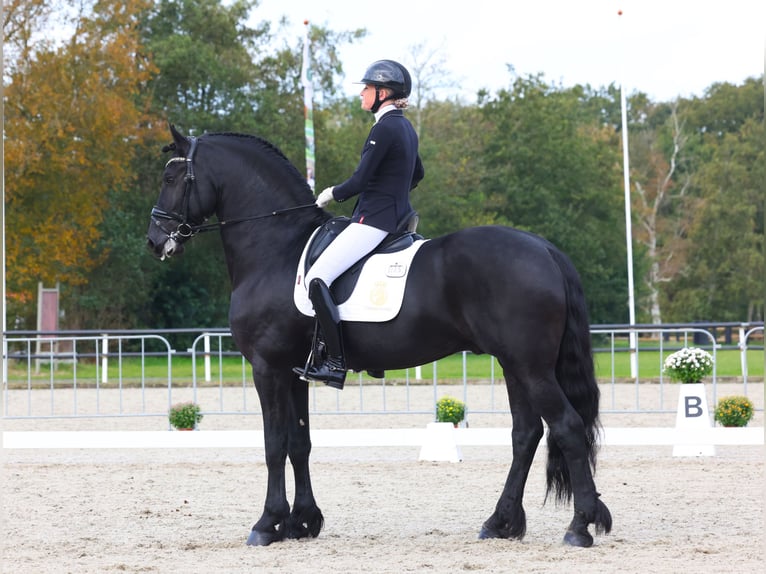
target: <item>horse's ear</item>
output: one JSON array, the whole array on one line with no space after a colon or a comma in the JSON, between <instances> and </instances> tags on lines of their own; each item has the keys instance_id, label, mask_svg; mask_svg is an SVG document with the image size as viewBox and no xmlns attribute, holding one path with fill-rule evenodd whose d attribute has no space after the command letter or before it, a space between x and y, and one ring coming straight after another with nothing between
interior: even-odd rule
<instances>
[{"instance_id":1,"label":"horse's ear","mask_svg":"<svg viewBox=\"0 0 766 574\"><path fill-rule=\"evenodd\" d=\"M178 141L179 139L183 139L184 136L178 131L174 124L170 123L169 124L169 129L175 141Z\"/></svg>"},{"instance_id":2,"label":"horse's ear","mask_svg":"<svg viewBox=\"0 0 766 574\"><path fill-rule=\"evenodd\" d=\"M183 156L188 150L189 144L188 139L176 129L175 125L169 124L170 131L173 137L174 141L174 145L173 149L178 149L179 155Z\"/></svg>"}]
</instances>

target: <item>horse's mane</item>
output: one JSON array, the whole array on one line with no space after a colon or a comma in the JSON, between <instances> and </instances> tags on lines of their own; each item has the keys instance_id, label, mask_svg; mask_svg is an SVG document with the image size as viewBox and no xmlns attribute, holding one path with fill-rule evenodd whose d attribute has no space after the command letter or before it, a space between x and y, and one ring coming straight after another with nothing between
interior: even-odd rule
<instances>
[{"instance_id":1,"label":"horse's mane","mask_svg":"<svg viewBox=\"0 0 766 574\"><path fill-rule=\"evenodd\" d=\"M211 137L215 136L239 138L247 140L251 140L263 147L266 151L271 153L284 163L287 168L297 180L299 180L310 192L310 188L304 177L296 167L276 145L265 139L257 135L234 132L213 132L206 133L201 137Z\"/></svg>"},{"instance_id":2,"label":"horse's mane","mask_svg":"<svg viewBox=\"0 0 766 574\"><path fill-rule=\"evenodd\" d=\"M287 162L292 164L283 152L274 144L260 136L236 132L211 132L209 133L205 133L204 136L218 136L242 138L255 140L256 141L265 147L271 150Z\"/></svg>"}]
</instances>

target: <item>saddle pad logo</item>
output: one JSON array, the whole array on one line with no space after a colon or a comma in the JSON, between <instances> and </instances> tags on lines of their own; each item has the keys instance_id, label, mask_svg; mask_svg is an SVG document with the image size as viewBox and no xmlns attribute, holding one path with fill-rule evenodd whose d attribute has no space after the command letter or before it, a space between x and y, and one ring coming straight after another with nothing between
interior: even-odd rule
<instances>
[{"instance_id":1,"label":"saddle pad logo","mask_svg":"<svg viewBox=\"0 0 766 574\"><path fill-rule=\"evenodd\" d=\"M386 281L376 281L373 285L370 294L370 303L376 307L380 307L385 305L388 299Z\"/></svg>"},{"instance_id":2,"label":"saddle pad logo","mask_svg":"<svg viewBox=\"0 0 766 574\"><path fill-rule=\"evenodd\" d=\"M347 300L337 307L342 321L381 322L388 321L396 317L403 303L406 282L413 258L419 249L427 240L416 240L409 248L392 253L375 254L367 260L362 269L353 292ZM299 262L294 285L294 304L302 314L313 317L314 313L303 279L303 270L305 266L305 251Z\"/></svg>"}]
</instances>

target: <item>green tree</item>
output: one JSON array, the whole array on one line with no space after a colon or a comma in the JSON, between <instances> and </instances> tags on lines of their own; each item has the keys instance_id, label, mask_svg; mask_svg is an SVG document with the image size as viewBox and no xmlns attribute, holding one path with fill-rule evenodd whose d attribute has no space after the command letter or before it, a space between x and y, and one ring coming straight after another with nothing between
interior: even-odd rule
<instances>
[{"instance_id":1,"label":"green tree","mask_svg":"<svg viewBox=\"0 0 766 574\"><path fill-rule=\"evenodd\" d=\"M304 161L304 116L300 73L302 61L302 38L287 39L281 44L268 21L251 26L252 16L257 16L257 1L239 0L228 4L217 0L160 0L144 20L142 35L147 50L153 57L159 71L151 85L152 107L155 114L176 124L186 133L198 135L208 132L237 132L258 134L281 148L300 170ZM217 233L207 233L188 241L186 255L150 269L143 262L134 264L133 269L143 269L145 289L150 295L131 315L154 327L224 326L227 322L229 294L228 276L221 254L220 238ZM365 31L335 32L312 26L310 30L313 75L317 89L331 101L342 69L337 54L337 46L362 36ZM130 218L139 222L138 229L145 229L151 204L155 200L163 161L158 146L145 151L135 165L136 173L152 174L153 180L141 179L146 200L135 204L142 212ZM125 264L115 259L111 266Z\"/></svg>"},{"instance_id":2,"label":"green tree","mask_svg":"<svg viewBox=\"0 0 766 574\"><path fill-rule=\"evenodd\" d=\"M752 320L763 317L762 293L760 286L763 280L763 219L764 201L763 128L764 104L762 79L750 78L740 86L724 83L711 85L703 96L682 102L685 121L692 136L687 145L691 178L690 199L685 207L686 215L690 223L684 236L686 256L676 281L666 284L663 294L670 320L742 320L744 316Z\"/></svg>"},{"instance_id":3,"label":"green tree","mask_svg":"<svg viewBox=\"0 0 766 574\"><path fill-rule=\"evenodd\" d=\"M250 54L269 39L269 26L266 22L255 28L248 27L245 23L253 7L257 5L256 0L236 0L225 6L220 0L159 0L147 14L141 26L142 41L159 71L151 83L153 111L159 116L179 126L184 132L199 135L204 131L225 131L239 122L253 117L255 106L251 95L257 68Z\"/></svg>"},{"instance_id":4,"label":"green tree","mask_svg":"<svg viewBox=\"0 0 766 574\"><path fill-rule=\"evenodd\" d=\"M689 258L682 277L672 285L668 294L674 320L718 320L731 321L763 319L764 235L764 210L763 183L766 179L766 155L763 144L766 135L762 118L749 118L736 133L722 134L710 160L701 167L696 177L701 196L689 233Z\"/></svg>"},{"instance_id":5,"label":"green tree","mask_svg":"<svg viewBox=\"0 0 766 574\"><path fill-rule=\"evenodd\" d=\"M481 159L486 141L485 135L491 132L483 128L484 119L476 105L467 106L456 102L446 102L430 101L423 113L423 125L421 129L420 149L426 171L425 178L414 191L411 199L413 206L420 214L420 232L429 237L441 235L474 225L496 223L495 214L487 210L485 198L478 184L482 180L483 167Z\"/></svg>"},{"instance_id":6,"label":"green tree","mask_svg":"<svg viewBox=\"0 0 766 574\"><path fill-rule=\"evenodd\" d=\"M582 103L588 96L582 87L559 91L543 82L540 77L516 78L510 89L501 91L481 108L490 131L483 154L482 178L479 188L487 214L491 214L497 222L516 226L544 236L558 246L572 258L582 277L594 322L624 322L627 318L627 294L624 220L621 187L621 164L617 134L598 117L593 117L591 109Z\"/></svg>"}]
</instances>

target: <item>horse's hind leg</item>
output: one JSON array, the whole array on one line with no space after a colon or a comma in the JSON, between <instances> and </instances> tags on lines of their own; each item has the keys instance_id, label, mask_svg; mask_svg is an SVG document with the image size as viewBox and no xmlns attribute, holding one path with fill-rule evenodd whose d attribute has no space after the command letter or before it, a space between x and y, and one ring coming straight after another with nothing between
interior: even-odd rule
<instances>
[{"instance_id":1,"label":"horse's hind leg","mask_svg":"<svg viewBox=\"0 0 766 574\"><path fill-rule=\"evenodd\" d=\"M534 413L530 406L523 389L516 385L511 393L511 378L506 374L513 424L512 434L513 458L503 491L496 505L495 511L484 523L479 535L479 539L494 538L523 538L526 530L526 517L522 502L525 484L539 442L543 435L543 427L540 417Z\"/></svg>"},{"instance_id":2,"label":"horse's hind leg","mask_svg":"<svg viewBox=\"0 0 766 574\"><path fill-rule=\"evenodd\" d=\"M581 417L568 400L554 379L544 379L531 386L532 402L549 427L549 444L548 463L549 491L555 490L556 500L565 501L572 497L574 501L574 517L568 528L563 541L573 546L588 547L593 544L593 537L588 531L589 524L595 524L597 533L608 533L611 529L612 519L608 509L599 499L590 465L589 450L585 427Z\"/></svg>"},{"instance_id":3,"label":"horse's hind leg","mask_svg":"<svg viewBox=\"0 0 766 574\"><path fill-rule=\"evenodd\" d=\"M308 403L308 384L294 376L291 388L288 427L288 455L294 470L295 486L295 496L292 511L286 522L286 538L317 537L323 526L324 520L321 511L316 504L312 488L309 469L309 460L311 449Z\"/></svg>"}]
</instances>

